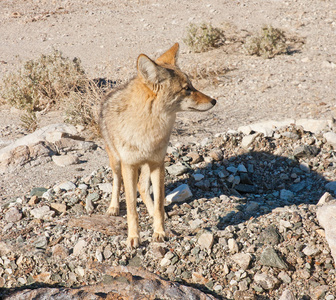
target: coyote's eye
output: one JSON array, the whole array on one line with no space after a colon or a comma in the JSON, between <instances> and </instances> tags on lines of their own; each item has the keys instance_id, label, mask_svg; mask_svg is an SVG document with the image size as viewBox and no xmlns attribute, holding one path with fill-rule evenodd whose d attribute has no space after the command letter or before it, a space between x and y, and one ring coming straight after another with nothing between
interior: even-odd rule
<instances>
[{"instance_id":1,"label":"coyote's eye","mask_svg":"<svg viewBox=\"0 0 336 300\"><path fill-rule=\"evenodd\" d=\"M182 88L187 92L190 93L192 92L192 90L190 86L186 86Z\"/></svg>"}]
</instances>

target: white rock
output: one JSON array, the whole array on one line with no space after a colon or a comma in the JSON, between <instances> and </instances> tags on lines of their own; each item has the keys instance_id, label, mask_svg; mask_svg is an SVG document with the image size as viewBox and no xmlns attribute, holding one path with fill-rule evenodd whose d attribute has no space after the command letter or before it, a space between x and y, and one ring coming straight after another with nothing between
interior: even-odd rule
<instances>
[{"instance_id":1,"label":"white rock","mask_svg":"<svg viewBox=\"0 0 336 300\"><path fill-rule=\"evenodd\" d=\"M321 251L317 248L313 246L309 246L309 245L305 247L302 251L305 255L309 256L313 256L319 254Z\"/></svg>"},{"instance_id":2,"label":"white rock","mask_svg":"<svg viewBox=\"0 0 336 300\"><path fill-rule=\"evenodd\" d=\"M317 204L318 205L323 205L333 200L334 199L332 195L328 192L325 192L319 200Z\"/></svg>"},{"instance_id":3,"label":"white rock","mask_svg":"<svg viewBox=\"0 0 336 300\"><path fill-rule=\"evenodd\" d=\"M235 253L239 252L239 248L237 243L235 239L231 238L228 241L228 246L231 253Z\"/></svg>"},{"instance_id":4,"label":"white rock","mask_svg":"<svg viewBox=\"0 0 336 300\"><path fill-rule=\"evenodd\" d=\"M204 223L204 221L200 219L195 219L197 220L193 220L189 222L190 226L191 229L193 230L200 227L200 225Z\"/></svg>"},{"instance_id":5,"label":"white rock","mask_svg":"<svg viewBox=\"0 0 336 300\"><path fill-rule=\"evenodd\" d=\"M299 126L302 126L305 131L310 131L308 132L316 133L320 132L324 130L329 126L331 122L329 120L325 120L307 119L298 119L300 120L296 120L295 124Z\"/></svg>"},{"instance_id":6,"label":"white rock","mask_svg":"<svg viewBox=\"0 0 336 300\"><path fill-rule=\"evenodd\" d=\"M332 132L328 132L323 135L324 137L327 141L327 143L328 143L334 147L335 149L336 145L336 133Z\"/></svg>"},{"instance_id":7,"label":"white rock","mask_svg":"<svg viewBox=\"0 0 336 300\"><path fill-rule=\"evenodd\" d=\"M247 253L238 253L232 256L232 260L238 264L243 270L247 270L250 264L251 259L251 255Z\"/></svg>"},{"instance_id":8,"label":"white rock","mask_svg":"<svg viewBox=\"0 0 336 300\"><path fill-rule=\"evenodd\" d=\"M254 134L248 135L243 137L241 144L242 147L245 148L249 148L254 141L255 139L258 135L258 133L256 133Z\"/></svg>"},{"instance_id":9,"label":"white rock","mask_svg":"<svg viewBox=\"0 0 336 300\"><path fill-rule=\"evenodd\" d=\"M60 184L55 187L54 188L55 192L58 189L64 190L68 191L77 189L76 188L76 185L72 182L70 181L66 181L68 182L64 182Z\"/></svg>"},{"instance_id":10,"label":"white rock","mask_svg":"<svg viewBox=\"0 0 336 300\"><path fill-rule=\"evenodd\" d=\"M292 292L291 291L286 289L286 291L285 289L279 299L280 300L295 300L295 298Z\"/></svg>"},{"instance_id":11,"label":"white rock","mask_svg":"<svg viewBox=\"0 0 336 300\"><path fill-rule=\"evenodd\" d=\"M165 267L170 265L171 262L170 259L169 259L165 257L161 260L160 265L161 267Z\"/></svg>"},{"instance_id":12,"label":"white rock","mask_svg":"<svg viewBox=\"0 0 336 300\"><path fill-rule=\"evenodd\" d=\"M50 207L45 205L46 206L39 207L31 210L30 213L34 218L47 220L51 218L55 215L55 211L50 210Z\"/></svg>"},{"instance_id":13,"label":"white rock","mask_svg":"<svg viewBox=\"0 0 336 300\"><path fill-rule=\"evenodd\" d=\"M317 211L316 212L317 218L321 226L324 228L325 232L325 236L331 251L332 256L334 260L335 268L336 266L336 201L332 201L328 203L317 207Z\"/></svg>"},{"instance_id":14,"label":"white rock","mask_svg":"<svg viewBox=\"0 0 336 300\"><path fill-rule=\"evenodd\" d=\"M252 131L251 127L247 125L248 126L242 126L238 127L238 131L243 133L245 135L249 135Z\"/></svg>"},{"instance_id":15,"label":"white rock","mask_svg":"<svg viewBox=\"0 0 336 300\"><path fill-rule=\"evenodd\" d=\"M52 156L52 159L55 164L59 166L64 167L75 164L77 164L79 163L79 159L78 156L71 154L67 154L65 155L56 155Z\"/></svg>"},{"instance_id":16,"label":"white rock","mask_svg":"<svg viewBox=\"0 0 336 300\"><path fill-rule=\"evenodd\" d=\"M85 240L81 239L80 238L74 247L73 249L73 253L76 257L77 256L81 254L84 254L86 249L87 243Z\"/></svg>"},{"instance_id":17,"label":"white rock","mask_svg":"<svg viewBox=\"0 0 336 300\"><path fill-rule=\"evenodd\" d=\"M168 196L167 194L166 199L167 203L178 202L180 202L184 201L189 198L192 197L192 194L188 185L187 184L183 184L174 189Z\"/></svg>"},{"instance_id":18,"label":"white rock","mask_svg":"<svg viewBox=\"0 0 336 300\"><path fill-rule=\"evenodd\" d=\"M256 283L266 290L270 290L273 289L278 282L278 280L273 276L268 274L262 273L258 273L254 275L254 282Z\"/></svg>"},{"instance_id":19,"label":"white rock","mask_svg":"<svg viewBox=\"0 0 336 300\"><path fill-rule=\"evenodd\" d=\"M98 184L99 189L103 191L105 193L112 193L112 184L110 183L100 183L102 184Z\"/></svg>"},{"instance_id":20,"label":"white rock","mask_svg":"<svg viewBox=\"0 0 336 300\"><path fill-rule=\"evenodd\" d=\"M202 249L206 249L208 250L212 248L214 241L214 237L212 233L208 232L201 234L198 239L198 243Z\"/></svg>"}]
</instances>

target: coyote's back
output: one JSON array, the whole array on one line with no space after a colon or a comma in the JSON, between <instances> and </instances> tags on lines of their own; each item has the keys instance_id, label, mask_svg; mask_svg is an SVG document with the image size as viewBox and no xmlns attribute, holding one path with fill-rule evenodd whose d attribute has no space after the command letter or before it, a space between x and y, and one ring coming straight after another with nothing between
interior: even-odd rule
<instances>
[{"instance_id":1,"label":"coyote's back","mask_svg":"<svg viewBox=\"0 0 336 300\"><path fill-rule=\"evenodd\" d=\"M123 87L111 93L102 101L100 115L100 129L106 144L106 148L113 173L113 183L112 200L107 213L113 215L119 215L119 196L122 176L125 189L127 208L128 234L128 247L135 247L139 245L138 215L136 210L137 186L150 215L154 217L154 240L163 241L165 235L164 228L164 159L177 111L205 111L210 109L216 104L215 100L196 90L186 75L176 66L177 54L179 46L177 43L155 61L142 54L138 57L137 64L138 75ZM153 182L154 204L150 195L150 182ZM140 177L137 176L140 169Z\"/></svg>"}]
</instances>

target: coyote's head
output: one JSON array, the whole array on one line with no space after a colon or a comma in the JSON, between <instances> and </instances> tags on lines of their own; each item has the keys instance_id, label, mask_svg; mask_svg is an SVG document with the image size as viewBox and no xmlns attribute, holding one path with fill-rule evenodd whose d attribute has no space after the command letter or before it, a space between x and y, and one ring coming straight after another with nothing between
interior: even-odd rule
<instances>
[{"instance_id":1,"label":"coyote's head","mask_svg":"<svg viewBox=\"0 0 336 300\"><path fill-rule=\"evenodd\" d=\"M161 101L162 106L172 112L185 111L206 111L212 108L216 104L216 100L211 98L195 89L192 84L187 75L178 68L176 64L179 45L177 42L176 44L163 54L155 61L154 61L142 53L138 58L137 63L138 75L148 87L156 96L154 101Z\"/></svg>"}]
</instances>

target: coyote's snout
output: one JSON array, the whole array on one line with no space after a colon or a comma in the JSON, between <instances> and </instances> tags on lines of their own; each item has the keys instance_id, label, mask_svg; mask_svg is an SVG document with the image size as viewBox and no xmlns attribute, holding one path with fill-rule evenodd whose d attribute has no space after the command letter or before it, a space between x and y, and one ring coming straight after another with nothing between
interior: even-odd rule
<instances>
[{"instance_id":1,"label":"coyote's snout","mask_svg":"<svg viewBox=\"0 0 336 300\"><path fill-rule=\"evenodd\" d=\"M211 98L195 89L186 75L176 66L177 54L179 46L177 43L155 61L143 54L138 57L137 64L138 75L122 88L112 92L102 101L100 115L100 128L106 144L106 148L113 173L113 183L112 200L107 213L113 215L119 215L119 196L122 177L126 196L128 231L127 243L129 247L137 247L139 242L138 215L136 209L137 187L150 215L153 216L154 234L152 238L156 241L163 241L165 236L164 223L164 159L177 111L206 111L210 109L216 104L216 100ZM150 194L150 182L153 186L154 204Z\"/></svg>"}]
</instances>

